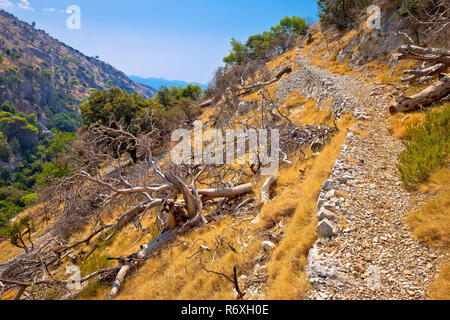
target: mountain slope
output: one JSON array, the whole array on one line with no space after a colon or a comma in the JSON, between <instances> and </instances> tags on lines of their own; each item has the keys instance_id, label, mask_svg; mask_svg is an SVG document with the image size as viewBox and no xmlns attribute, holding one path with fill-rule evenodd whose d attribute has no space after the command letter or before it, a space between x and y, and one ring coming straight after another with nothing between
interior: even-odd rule
<instances>
[{"instance_id":1,"label":"mountain slope","mask_svg":"<svg viewBox=\"0 0 450 320\"><path fill-rule=\"evenodd\" d=\"M37 30L28 24L19 20L7 12L0 10L0 105L6 101L25 113L36 113L39 121L44 123L55 114L65 111L77 111L77 107L94 89L103 89L116 86L129 92L135 91L147 98L152 98L156 93L155 89L132 81L124 73L117 70L110 65L92 57L87 57L78 51L51 37L42 30Z\"/></svg>"},{"instance_id":2,"label":"mountain slope","mask_svg":"<svg viewBox=\"0 0 450 320\"><path fill-rule=\"evenodd\" d=\"M189 83L184 81L178 80L169 80L162 78L144 78L137 76L129 76L130 79L136 82L138 82L149 86L155 88L159 89L164 86L166 87L170 87L174 86L179 87L183 87L183 88L190 84L199 86L203 89L207 89L207 85L206 85L196 82Z\"/></svg>"}]
</instances>

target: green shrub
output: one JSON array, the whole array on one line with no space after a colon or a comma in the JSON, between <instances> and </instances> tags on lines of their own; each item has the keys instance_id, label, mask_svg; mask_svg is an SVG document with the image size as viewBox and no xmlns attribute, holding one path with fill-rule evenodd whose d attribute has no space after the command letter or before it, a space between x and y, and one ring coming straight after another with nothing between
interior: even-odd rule
<instances>
[{"instance_id":1,"label":"green shrub","mask_svg":"<svg viewBox=\"0 0 450 320\"><path fill-rule=\"evenodd\" d=\"M9 162L12 153L6 138L3 134L4 133L0 132L0 161L2 161L6 163Z\"/></svg>"},{"instance_id":2,"label":"green shrub","mask_svg":"<svg viewBox=\"0 0 450 320\"><path fill-rule=\"evenodd\" d=\"M26 206L30 205L30 204L34 203L37 197L37 193L32 193L28 195L22 197L21 200L24 204Z\"/></svg>"},{"instance_id":3,"label":"green shrub","mask_svg":"<svg viewBox=\"0 0 450 320\"><path fill-rule=\"evenodd\" d=\"M72 85L78 85L79 83L76 77L74 76L70 79L69 83Z\"/></svg>"},{"instance_id":4,"label":"green shrub","mask_svg":"<svg viewBox=\"0 0 450 320\"><path fill-rule=\"evenodd\" d=\"M246 43L242 43L233 38L231 41L232 48L230 54L222 59L225 63L233 65L240 65L245 64L248 60L264 59L268 58L275 54L279 54L294 46L297 36L306 34L307 26L305 19L294 16L282 18L277 26L271 27L271 31L266 31L261 34L252 35L248 39Z\"/></svg>"},{"instance_id":5,"label":"green shrub","mask_svg":"<svg viewBox=\"0 0 450 320\"><path fill-rule=\"evenodd\" d=\"M77 131L77 129L81 127L81 117L79 114L71 112L64 112L62 113L57 114L48 122L47 127L51 130L56 129L63 132L69 132L73 133Z\"/></svg>"},{"instance_id":6,"label":"green shrub","mask_svg":"<svg viewBox=\"0 0 450 320\"><path fill-rule=\"evenodd\" d=\"M314 39L311 33L309 33L308 36L307 45L308 45L312 43L313 43Z\"/></svg>"},{"instance_id":7,"label":"green shrub","mask_svg":"<svg viewBox=\"0 0 450 320\"><path fill-rule=\"evenodd\" d=\"M405 144L406 150L399 155L399 160L398 169L402 180L405 186L409 188L414 188L419 184L427 181L432 173L436 170L446 165L448 160L450 137L449 129L450 109L450 104L447 103L441 110L428 112L425 119L422 123L415 123L410 126L407 131L407 137L408 141Z\"/></svg>"}]
</instances>

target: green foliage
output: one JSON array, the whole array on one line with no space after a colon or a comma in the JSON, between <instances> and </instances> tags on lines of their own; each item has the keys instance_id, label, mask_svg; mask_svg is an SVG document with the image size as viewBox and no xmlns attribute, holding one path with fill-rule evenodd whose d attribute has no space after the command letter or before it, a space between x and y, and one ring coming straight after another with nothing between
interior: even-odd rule
<instances>
[{"instance_id":1,"label":"green foliage","mask_svg":"<svg viewBox=\"0 0 450 320\"><path fill-rule=\"evenodd\" d=\"M39 186L49 186L57 184L63 178L69 175L72 171L72 166L67 162L62 160L56 159L56 160L49 162L44 163L42 168L42 172L38 176L35 183Z\"/></svg>"},{"instance_id":2,"label":"green foliage","mask_svg":"<svg viewBox=\"0 0 450 320\"><path fill-rule=\"evenodd\" d=\"M73 165L61 157L71 152L71 146L77 138L76 134L58 131L57 131L52 139L48 138L47 139L48 146L45 151L46 158L48 161L42 164L41 172L37 174L36 183L39 186L49 186L58 182L63 178L71 174L73 170Z\"/></svg>"},{"instance_id":3,"label":"green foliage","mask_svg":"<svg viewBox=\"0 0 450 320\"><path fill-rule=\"evenodd\" d=\"M197 86L189 84L186 88L178 87L174 87L170 88L164 87L156 94L155 100L167 110L171 109L180 99L185 98L190 100L195 101L199 100L203 92L200 86Z\"/></svg>"},{"instance_id":4,"label":"green foliage","mask_svg":"<svg viewBox=\"0 0 450 320\"><path fill-rule=\"evenodd\" d=\"M63 60L64 62L69 63L73 63L74 61L72 57L73 56L68 55L70 56L66 56Z\"/></svg>"},{"instance_id":5,"label":"green foliage","mask_svg":"<svg viewBox=\"0 0 450 320\"><path fill-rule=\"evenodd\" d=\"M150 100L146 100L135 92L129 95L125 90L123 92L119 87L115 87L107 91L105 90L99 90L92 93L89 100L80 105L80 109L82 117L82 123L86 128L93 124L99 124L105 126L110 126L113 122L123 124L121 125L135 135L141 131L150 130L150 123L146 122L142 123L143 118L146 110L153 110L159 113L157 104Z\"/></svg>"},{"instance_id":6,"label":"green foliage","mask_svg":"<svg viewBox=\"0 0 450 320\"><path fill-rule=\"evenodd\" d=\"M311 33L309 33L308 36L307 45L308 45L312 43L313 43L314 39Z\"/></svg>"},{"instance_id":7,"label":"green foliage","mask_svg":"<svg viewBox=\"0 0 450 320\"><path fill-rule=\"evenodd\" d=\"M75 76L71 76L73 77L69 80L69 82L71 85L75 86L79 84L78 80Z\"/></svg>"},{"instance_id":8,"label":"green foliage","mask_svg":"<svg viewBox=\"0 0 450 320\"><path fill-rule=\"evenodd\" d=\"M9 84L20 83L21 81L19 76L19 72L16 69L12 68L8 68L8 73L7 80Z\"/></svg>"},{"instance_id":9,"label":"green foliage","mask_svg":"<svg viewBox=\"0 0 450 320\"><path fill-rule=\"evenodd\" d=\"M72 144L77 138L76 134L67 132L56 131L54 136L51 138L47 138L46 140L49 145L46 149L45 152L47 159L57 158L59 155L69 153Z\"/></svg>"},{"instance_id":10,"label":"green foliage","mask_svg":"<svg viewBox=\"0 0 450 320\"><path fill-rule=\"evenodd\" d=\"M9 100L5 100L0 107L0 111L3 111L8 112L12 114L14 114L16 113L16 109L15 108L11 103Z\"/></svg>"},{"instance_id":11,"label":"green foliage","mask_svg":"<svg viewBox=\"0 0 450 320\"><path fill-rule=\"evenodd\" d=\"M3 237L9 238L12 244L18 247L24 249L27 253L29 250L27 244L26 246L26 241L23 237L27 234L31 235L32 230L29 216L21 219L18 223L14 223L10 225L3 227L0 231L0 236ZM27 231L24 233L25 229Z\"/></svg>"},{"instance_id":12,"label":"green foliage","mask_svg":"<svg viewBox=\"0 0 450 320\"><path fill-rule=\"evenodd\" d=\"M0 130L7 138L10 143L11 150L15 153L21 152L24 153L28 153L36 147L38 140L37 118L34 114L26 115L21 113L17 114L13 114L2 110L0 113ZM19 145L16 145L18 141Z\"/></svg>"},{"instance_id":13,"label":"green foliage","mask_svg":"<svg viewBox=\"0 0 450 320\"><path fill-rule=\"evenodd\" d=\"M407 18L410 14L414 15L418 13L418 4L417 0L409 0L405 1L396 1L397 5L402 5L403 3L403 7L400 10L400 15L405 18L406 16Z\"/></svg>"},{"instance_id":14,"label":"green foliage","mask_svg":"<svg viewBox=\"0 0 450 320\"><path fill-rule=\"evenodd\" d=\"M47 69L43 69L42 71L44 78L51 79L52 75L50 71Z\"/></svg>"},{"instance_id":15,"label":"green foliage","mask_svg":"<svg viewBox=\"0 0 450 320\"><path fill-rule=\"evenodd\" d=\"M337 29L342 31L348 28L357 18L361 13L364 8L371 4L371 2L364 0L317 0L317 4L319 11L319 15L321 23L325 26L334 25Z\"/></svg>"},{"instance_id":16,"label":"green foliage","mask_svg":"<svg viewBox=\"0 0 450 320\"><path fill-rule=\"evenodd\" d=\"M47 127L51 130L56 130L66 132L71 132L73 133L77 131L77 129L81 127L81 117L79 114L71 112L64 112L62 113L57 114L48 122Z\"/></svg>"},{"instance_id":17,"label":"green foliage","mask_svg":"<svg viewBox=\"0 0 450 320\"><path fill-rule=\"evenodd\" d=\"M32 205L30 204L34 203L37 197L37 193L32 193L22 197L21 200L25 206Z\"/></svg>"},{"instance_id":18,"label":"green foliage","mask_svg":"<svg viewBox=\"0 0 450 320\"><path fill-rule=\"evenodd\" d=\"M100 270L113 266L113 262L107 260L108 256L99 252L100 253L93 254L90 258L86 260L82 260L80 265L79 265L82 276L85 276L97 271Z\"/></svg>"},{"instance_id":19,"label":"green foliage","mask_svg":"<svg viewBox=\"0 0 450 320\"><path fill-rule=\"evenodd\" d=\"M99 270L105 269L113 266L115 264L111 261L108 261L108 256L100 252L94 254L88 259L81 260L78 264L80 268L81 274L82 276L86 276L95 272ZM86 299L91 298L96 296L100 290L101 290L106 286L102 285L98 280L91 283L80 293L79 297L82 299Z\"/></svg>"},{"instance_id":20,"label":"green foliage","mask_svg":"<svg viewBox=\"0 0 450 320\"><path fill-rule=\"evenodd\" d=\"M233 38L232 37L231 44L232 48L230 53L228 56L224 57L223 62L230 64L234 64L241 65L246 57L249 55L248 50L248 49L245 45Z\"/></svg>"},{"instance_id":21,"label":"green foliage","mask_svg":"<svg viewBox=\"0 0 450 320\"><path fill-rule=\"evenodd\" d=\"M0 161L8 163L10 159L12 155L12 153L10 147L7 140L4 136L2 132L0 132Z\"/></svg>"},{"instance_id":22,"label":"green foliage","mask_svg":"<svg viewBox=\"0 0 450 320\"><path fill-rule=\"evenodd\" d=\"M233 38L231 41L231 53L223 59L226 64L239 65L245 64L247 60L265 59L275 54L281 53L292 47L297 37L306 33L307 25L304 19L299 17L294 16L281 19L279 25L271 28L271 31L267 31L263 33L250 36L245 44L242 43Z\"/></svg>"},{"instance_id":23,"label":"green foliage","mask_svg":"<svg viewBox=\"0 0 450 320\"><path fill-rule=\"evenodd\" d=\"M427 112L426 119L421 123L415 123L408 128L407 135L408 142L405 142L406 150L399 155L399 162L398 167L401 179L407 188L414 188L419 184L427 181L433 172L438 169L447 165L449 152L450 140L450 104L446 104L442 110L438 111L431 111Z\"/></svg>"},{"instance_id":24,"label":"green foliage","mask_svg":"<svg viewBox=\"0 0 450 320\"><path fill-rule=\"evenodd\" d=\"M92 93L89 99L80 105L83 127L88 128L93 125L100 125L117 129L119 126L123 129L135 135L142 133L147 133L151 130L158 129L159 133L162 137L168 134L173 129L180 125L184 125L193 121L197 115L201 112L197 102L204 91L198 86L191 85L184 88L163 88L154 99L146 100L135 92L132 95L117 87L107 90L98 90ZM116 141L106 141L103 143L110 152L113 157L119 157L123 151L128 151L134 162L137 162L136 149L130 145Z\"/></svg>"},{"instance_id":25,"label":"green foliage","mask_svg":"<svg viewBox=\"0 0 450 320\"><path fill-rule=\"evenodd\" d=\"M20 190L13 186L7 186L9 187L4 187L0 188L0 201L5 201L9 203L11 203L17 206L23 207L25 205L22 200L24 200L22 198L27 195L26 191Z\"/></svg>"},{"instance_id":26,"label":"green foliage","mask_svg":"<svg viewBox=\"0 0 450 320\"><path fill-rule=\"evenodd\" d=\"M2 55L0 53L0 64L3 63L3 59L4 60Z\"/></svg>"}]
</instances>

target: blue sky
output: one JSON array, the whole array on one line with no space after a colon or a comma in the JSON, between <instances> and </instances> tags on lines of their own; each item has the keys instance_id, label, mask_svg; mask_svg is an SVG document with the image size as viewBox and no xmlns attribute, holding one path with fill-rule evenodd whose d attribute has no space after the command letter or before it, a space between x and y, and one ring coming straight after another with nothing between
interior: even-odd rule
<instances>
[{"instance_id":1,"label":"blue sky","mask_svg":"<svg viewBox=\"0 0 450 320\"><path fill-rule=\"evenodd\" d=\"M172 80L196 81L206 83L210 80L215 69L222 64L222 58L230 51L229 41L233 37L245 42L249 35L262 32L277 24L282 17L289 16L313 17L317 22L316 0L272 0L268 1L246 0L192 0L188 1L162 0L136 0L132 1L114 0L0 0L0 8L12 13L20 19L29 22L35 21L37 28L45 30L52 36L90 56L99 55L100 59L111 64L127 74L145 77L162 77ZM64 12L69 5L78 5L81 10L81 30L69 30L66 26L66 21L70 15Z\"/></svg>"}]
</instances>

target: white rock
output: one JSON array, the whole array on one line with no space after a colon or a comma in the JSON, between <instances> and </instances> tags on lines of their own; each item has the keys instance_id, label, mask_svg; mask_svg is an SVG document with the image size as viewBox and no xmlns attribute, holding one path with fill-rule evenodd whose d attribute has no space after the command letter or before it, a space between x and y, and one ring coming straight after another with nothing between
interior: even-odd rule
<instances>
[{"instance_id":1,"label":"white rock","mask_svg":"<svg viewBox=\"0 0 450 320\"><path fill-rule=\"evenodd\" d=\"M275 244L270 241L263 241L261 244L261 248L265 250L273 250L275 248Z\"/></svg>"},{"instance_id":2,"label":"white rock","mask_svg":"<svg viewBox=\"0 0 450 320\"><path fill-rule=\"evenodd\" d=\"M337 194L336 190L330 190L328 193L327 191L326 198L327 199L335 198Z\"/></svg>"}]
</instances>

